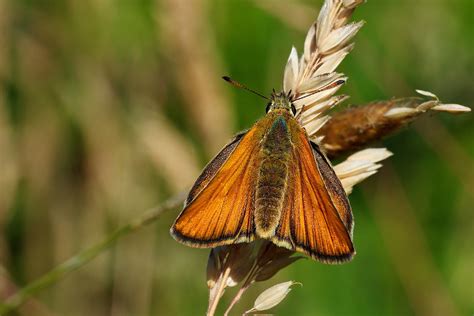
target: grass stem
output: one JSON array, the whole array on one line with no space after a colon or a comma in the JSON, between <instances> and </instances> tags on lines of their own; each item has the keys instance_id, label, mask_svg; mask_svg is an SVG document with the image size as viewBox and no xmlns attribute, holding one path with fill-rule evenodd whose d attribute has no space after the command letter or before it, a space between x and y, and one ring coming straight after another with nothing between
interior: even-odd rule
<instances>
[{"instance_id":1,"label":"grass stem","mask_svg":"<svg viewBox=\"0 0 474 316\"><path fill-rule=\"evenodd\" d=\"M30 297L42 290L56 283L65 277L65 276L81 267L92 260L115 244L120 238L138 230L143 227L157 220L162 213L180 206L184 200L184 194L180 193L166 200L161 204L149 210L140 216L114 231L103 240L89 248L82 251L57 266L34 281L19 290L4 301L0 306L0 315L6 315L14 311L26 301Z\"/></svg>"}]
</instances>

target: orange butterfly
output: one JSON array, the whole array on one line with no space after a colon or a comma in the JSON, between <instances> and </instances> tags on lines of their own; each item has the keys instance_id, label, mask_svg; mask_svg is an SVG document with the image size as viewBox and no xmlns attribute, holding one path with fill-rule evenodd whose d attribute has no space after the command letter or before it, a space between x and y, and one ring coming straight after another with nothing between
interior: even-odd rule
<instances>
[{"instance_id":1,"label":"orange butterfly","mask_svg":"<svg viewBox=\"0 0 474 316\"><path fill-rule=\"evenodd\" d=\"M328 263L336 263L350 260L355 253L352 241L353 219L350 204L343 188L331 165L316 143L310 141L305 130L295 118L296 113L290 94L273 92L267 107L267 114L248 131L238 134L205 168L190 191L183 210L171 228L171 234L177 241L193 247L213 247L244 242L250 242L258 238L269 240L279 246L304 253L315 259ZM227 81L243 87L226 77Z\"/></svg>"}]
</instances>

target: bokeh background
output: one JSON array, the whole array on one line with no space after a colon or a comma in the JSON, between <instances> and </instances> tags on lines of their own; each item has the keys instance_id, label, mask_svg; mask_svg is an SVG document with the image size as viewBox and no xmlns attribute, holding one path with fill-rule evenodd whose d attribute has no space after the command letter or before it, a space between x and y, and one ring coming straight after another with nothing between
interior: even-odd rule
<instances>
[{"instance_id":1,"label":"bokeh background","mask_svg":"<svg viewBox=\"0 0 474 316\"><path fill-rule=\"evenodd\" d=\"M233 88L219 78L226 74L265 94L281 86L283 69L292 44L301 50L306 31L316 16L322 1L220 0L1 0L0 7L0 291L3 298L77 252L104 238L110 231L163 200L190 187L202 167L234 133L247 127L264 114L265 104L255 96ZM248 309L259 292L270 285L291 279L302 282L274 312L280 315L470 315L474 313L474 121L472 113L459 116L440 114L426 116L382 143L395 153L379 173L357 187L350 197L356 219L355 242L358 253L352 263L331 267L308 260L298 261L269 281L251 288L234 313ZM474 0L371 0L355 12L355 19L367 22L356 38L356 47L339 68L351 78L341 92L351 95L350 104L414 95L416 87L434 92L444 101L474 106ZM166 213L158 222L127 237L92 262L43 292L20 310L19 315L203 315L208 302L204 275L208 251L187 248L173 241L167 231L179 210Z\"/></svg>"}]
</instances>

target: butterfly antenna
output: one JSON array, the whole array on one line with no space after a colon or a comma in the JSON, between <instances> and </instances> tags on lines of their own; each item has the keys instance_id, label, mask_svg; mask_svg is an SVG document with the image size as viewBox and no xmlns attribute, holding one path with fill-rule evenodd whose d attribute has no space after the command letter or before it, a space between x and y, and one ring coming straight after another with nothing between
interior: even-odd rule
<instances>
[{"instance_id":1,"label":"butterfly antenna","mask_svg":"<svg viewBox=\"0 0 474 316\"><path fill-rule=\"evenodd\" d=\"M291 101L297 101L313 95L320 92L339 86L345 83L345 80L341 80L338 80L319 89L313 90L314 91L309 91L308 94L305 95L300 97L293 100ZM304 111L305 109L306 104L304 104L297 114L294 116L297 118L299 118Z\"/></svg>"},{"instance_id":2,"label":"butterfly antenna","mask_svg":"<svg viewBox=\"0 0 474 316\"><path fill-rule=\"evenodd\" d=\"M341 85L345 83L345 82L346 81L341 79L334 82L323 87L322 88L307 92L307 94L291 101L296 101L300 100L315 94L326 90L334 88Z\"/></svg>"},{"instance_id":3,"label":"butterfly antenna","mask_svg":"<svg viewBox=\"0 0 474 316\"><path fill-rule=\"evenodd\" d=\"M249 88L242 84L234 80L227 76L224 76L221 78L238 88L240 88L246 90L259 96L267 100L269 100L269 98L258 92Z\"/></svg>"}]
</instances>

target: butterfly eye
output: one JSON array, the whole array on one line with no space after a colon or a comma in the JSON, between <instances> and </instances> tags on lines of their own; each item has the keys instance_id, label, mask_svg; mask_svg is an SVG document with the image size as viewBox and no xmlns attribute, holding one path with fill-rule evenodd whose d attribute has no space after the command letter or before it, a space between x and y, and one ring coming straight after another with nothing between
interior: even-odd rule
<instances>
[{"instance_id":1,"label":"butterfly eye","mask_svg":"<svg viewBox=\"0 0 474 316\"><path fill-rule=\"evenodd\" d=\"M294 116L295 115L296 115L297 110L296 109L293 103L291 103L291 110Z\"/></svg>"},{"instance_id":2,"label":"butterfly eye","mask_svg":"<svg viewBox=\"0 0 474 316\"><path fill-rule=\"evenodd\" d=\"M271 107L272 103L270 102L269 102L266 107L266 113L268 113Z\"/></svg>"}]
</instances>

